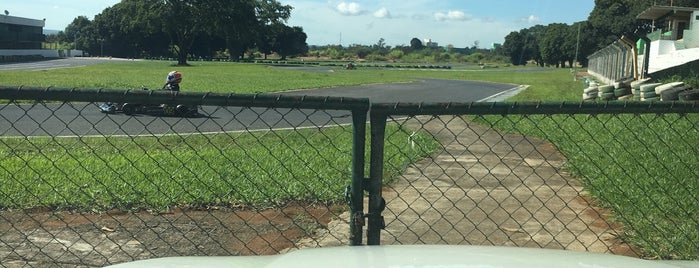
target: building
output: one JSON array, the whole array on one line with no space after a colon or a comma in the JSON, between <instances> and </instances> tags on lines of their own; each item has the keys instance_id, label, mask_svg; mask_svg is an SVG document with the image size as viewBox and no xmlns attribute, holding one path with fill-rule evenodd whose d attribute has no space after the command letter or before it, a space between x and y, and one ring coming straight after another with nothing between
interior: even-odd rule
<instances>
[{"instance_id":1,"label":"building","mask_svg":"<svg viewBox=\"0 0 699 268\"><path fill-rule=\"evenodd\" d=\"M427 38L423 40L423 44L425 47L432 48L437 48L439 46L437 42L433 42L431 39Z\"/></svg>"},{"instance_id":2,"label":"building","mask_svg":"<svg viewBox=\"0 0 699 268\"><path fill-rule=\"evenodd\" d=\"M637 16L638 19L651 21L656 30L647 36L650 42L648 52L648 68L647 73L653 73L662 70L681 65L692 61L699 60L699 8L694 8L667 6L652 6ZM640 54L644 53L645 47L645 41L639 44ZM658 25L661 21L663 25Z\"/></svg>"},{"instance_id":3,"label":"building","mask_svg":"<svg viewBox=\"0 0 699 268\"><path fill-rule=\"evenodd\" d=\"M44 41L43 28L45 24L44 20L39 20L17 17L6 15L0 15L0 49L41 49L42 43Z\"/></svg>"},{"instance_id":4,"label":"building","mask_svg":"<svg viewBox=\"0 0 699 268\"><path fill-rule=\"evenodd\" d=\"M610 83L631 79L645 78L655 73L692 62L699 61L699 8L694 8L670 6L652 6L641 13L636 17L640 20L645 20L650 22L654 30L645 37L635 41L624 37L609 46L598 51L589 56L588 72L603 82Z\"/></svg>"}]
</instances>

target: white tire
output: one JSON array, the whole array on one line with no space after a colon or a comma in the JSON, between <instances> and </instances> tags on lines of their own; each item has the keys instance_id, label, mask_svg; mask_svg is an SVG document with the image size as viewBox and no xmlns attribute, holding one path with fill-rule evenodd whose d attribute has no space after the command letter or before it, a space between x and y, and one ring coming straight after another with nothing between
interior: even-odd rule
<instances>
[{"instance_id":1,"label":"white tire","mask_svg":"<svg viewBox=\"0 0 699 268\"><path fill-rule=\"evenodd\" d=\"M671 82L673 83L669 83L658 86L655 89L656 94L660 95L663 91L677 87L684 86L684 82Z\"/></svg>"}]
</instances>

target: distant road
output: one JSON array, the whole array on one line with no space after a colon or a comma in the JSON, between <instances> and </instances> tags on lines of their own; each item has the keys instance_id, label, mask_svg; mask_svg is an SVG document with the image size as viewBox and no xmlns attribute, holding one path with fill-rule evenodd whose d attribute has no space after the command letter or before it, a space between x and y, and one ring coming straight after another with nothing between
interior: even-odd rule
<instances>
[{"instance_id":1,"label":"distant road","mask_svg":"<svg viewBox=\"0 0 699 268\"><path fill-rule=\"evenodd\" d=\"M68 68L79 67L103 63L113 61L133 61L132 60L117 58L104 58L82 57L72 57L70 58L65 58L32 62L10 63L4 63L0 64L0 71L29 70L35 70L35 71L56 69L61 68ZM140 61L138 59L134 61Z\"/></svg>"},{"instance_id":2,"label":"distant road","mask_svg":"<svg viewBox=\"0 0 699 268\"><path fill-rule=\"evenodd\" d=\"M418 79L416 82L404 83L373 84L356 86L347 86L317 89L302 90L285 92L281 93L287 95L304 95L327 96L348 97L369 98L371 102L400 102L407 103L434 102L438 103L445 102L466 102L489 101L496 101L495 99L491 100L490 97L517 88L519 85L485 82L441 79Z\"/></svg>"}]
</instances>

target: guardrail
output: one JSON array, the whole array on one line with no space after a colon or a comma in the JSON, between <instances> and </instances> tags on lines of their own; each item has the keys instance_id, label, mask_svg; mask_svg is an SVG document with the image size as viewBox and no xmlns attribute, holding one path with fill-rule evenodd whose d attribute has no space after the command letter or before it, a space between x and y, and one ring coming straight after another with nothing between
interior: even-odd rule
<instances>
[{"instance_id":1,"label":"guardrail","mask_svg":"<svg viewBox=\"0 0 699 268\"><path fill-rule=\"evenodd\" d=\"M588 56L589 61L588 72L607 84L612 84L612 83L628 79L633 79L638 77L640 68L638 67L637 60L637 53L635 53L634 45L629 42L625 42L623 39L617 41L606 47Z\"/></svg>"}]
</instances>

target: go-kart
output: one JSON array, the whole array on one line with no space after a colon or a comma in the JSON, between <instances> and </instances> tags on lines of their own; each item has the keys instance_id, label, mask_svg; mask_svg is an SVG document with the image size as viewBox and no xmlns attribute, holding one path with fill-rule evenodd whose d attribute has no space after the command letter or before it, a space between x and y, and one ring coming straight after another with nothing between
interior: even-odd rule
<instances>
[{"instance_id":1,"label":"go-kart","mask_svg":"<svg viewBox=\"0 0 699 268\"><path fill-rule=\"evenodd\" d=\"M193 117L199 115L198 108L196 105L187 105L179 104L175 105L167 104L149 104L127 103L105 102L98 106L101 112L111 114L118 113L120 112L126 115L143 114L186 117ZM143 90L149 90L148 88L142 87Z\"/></svg>"}]
</instances>

